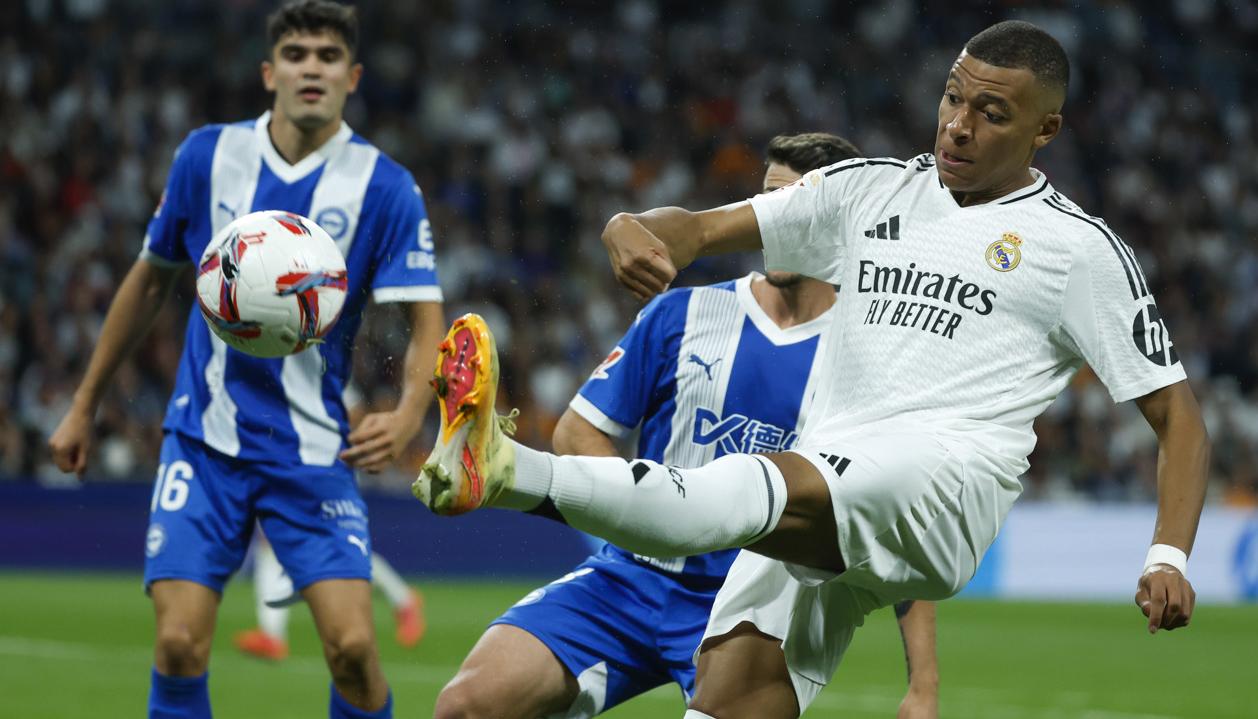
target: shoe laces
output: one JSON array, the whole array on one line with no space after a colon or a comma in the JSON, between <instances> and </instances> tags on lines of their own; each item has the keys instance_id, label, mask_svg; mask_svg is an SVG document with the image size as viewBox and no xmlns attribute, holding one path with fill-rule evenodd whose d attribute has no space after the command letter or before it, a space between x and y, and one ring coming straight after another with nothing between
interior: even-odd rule
<instances>
[{"instance_id":1,"label":"shoe laces","mask_svg":"<svg viewBox=\"0 0 1258 719\"><path fill-rule=\"evenodd\" d=\"M507 436L514 436L517 430L517 424L516 420L520 414L519 408L514 408L506 415L500 415L496 417L500 430Z\"/></svg>"}]
</instances>

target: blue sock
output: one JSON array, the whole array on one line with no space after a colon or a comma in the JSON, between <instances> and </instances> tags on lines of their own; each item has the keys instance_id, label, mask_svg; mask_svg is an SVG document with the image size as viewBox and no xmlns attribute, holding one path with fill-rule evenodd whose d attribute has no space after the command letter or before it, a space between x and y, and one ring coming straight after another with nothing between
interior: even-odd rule
<instances>
[{"instance_id":1,"label":"blue sock","mask_svg":"<svg viewBox=\"0 0 1258 719\"><path fill-rule=\"evenodd\" d=\"M374 712L361 709L349 703L340 693L333 684L330 688L329 719L392 719L392 697L390 692L383 707Z\"/></svg>"},{"instance_id":2,"label":"blue sock","mask_svg":"<svg viewBox=\"0 0 1258 719\"><path fill-rule=\"evenodd\" d=\"M148 717L152 719L212 719L208 690L208 672L195 677L165 676L154 667L152 674Z\"/></svg>"}]
</instances>

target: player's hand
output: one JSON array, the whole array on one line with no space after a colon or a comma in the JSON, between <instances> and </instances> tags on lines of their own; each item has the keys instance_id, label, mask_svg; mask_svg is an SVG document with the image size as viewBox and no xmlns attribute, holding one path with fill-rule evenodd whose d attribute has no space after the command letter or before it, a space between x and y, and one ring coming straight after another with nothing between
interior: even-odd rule
<instances>
[{"instance_id":1,"label":"player's hand","mask_svg":"<svg viewBox=\"0 0 1258 719\"><path fill-rule=\"evenodd\" d=\"M93 413L72 408L67 413L51 436L48 444L54 464L63 472L72 472L82 477L87 465L87 458L92 445Z\"/></svg>"},{"instance_id":2,"label":"player's hand","mask_svg":"<svg viewBox=\"0 0 1258 719\"><path fill-rule=\"evenodd\" d=\"M938 696L937 691L926 689L919 689L911 685L899 707L896 719L938 719L939 715L938 706Z\"/></svg>"},{"instance_id":3,"label":"player's hand","mask_svg":"<svg viewBox=\"0 0 1258 719\"><path fill-rule=\"evenodd\" d=\"M402 453L405 447L419 430L418 423L397 410L388 412L366 414L348 436L350 446L341 452L340 459L355 468L374 473L385 468Z\"/></svg>"},{"instance_id":4,"label":"player's hand","mask_svg":"<svg viewBox=\"0 0 1258 719\"><path fill-rule=\"evenodd\" d=\"M1195 605L1196 594L1189 581L1175 568L1165 564L1154 564L1139 579L1135 601L1148 619L1148 630L1152 635L1159 629L1173 630L1188 625Z\"/></svg>"},{"instance_id":5,"label":"player's hand","mask_svg":"<svg viewBox=\"0 0 1258 719\"><path fill-rule=\"evenodd\" d=\"M662 241L629 215L621 213L609 222L602 236L616 279L640 300L645 301L666 290L677 274L677 268L668 248Z\"/></svg>"}]
</instances>

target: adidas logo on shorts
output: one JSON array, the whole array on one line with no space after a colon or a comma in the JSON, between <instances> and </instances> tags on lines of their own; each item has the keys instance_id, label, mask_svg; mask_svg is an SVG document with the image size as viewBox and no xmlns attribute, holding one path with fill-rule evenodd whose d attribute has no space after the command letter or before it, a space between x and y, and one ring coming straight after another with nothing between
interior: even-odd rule
<instances>
[{"instance_id":1,"label":"adidas logo on shorts","mask_svg":"<svg viewBox=\"0 0 1258 719\"><path fill-rule=\"evenodd\" d=\"M849 458L828 454L819 454L834 470L837 476L841 477L851 461Z\"/></svg>"}]
</instances>

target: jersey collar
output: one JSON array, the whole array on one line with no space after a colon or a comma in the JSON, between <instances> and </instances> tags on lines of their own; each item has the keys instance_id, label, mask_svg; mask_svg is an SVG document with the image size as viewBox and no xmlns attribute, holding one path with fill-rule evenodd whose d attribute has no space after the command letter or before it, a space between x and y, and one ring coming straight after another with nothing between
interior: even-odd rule
<instances>
[{"instance_id":1,"label":"jersey collar","mask_svg":"<svg viewBox=\"0 0 1258 719\"><path fill-rule=\"evenodd\" d=\"M778 346L795 343L815 337L828 327L835 310L835 305L831 305L828 309L817 317L804 323L783 329L774 322L756 300L751 290L752 279L761 275L753 272L735 281L735 291L740 305L762 335Z\"/></svg>"},{"instance_id":2,"label":"jersey collar","mask_svg":"<svg viewBox=\"0 0 1258 719\"><path fill-rule=\"evenodd\" d=\"M271 171L284 182L290 184L303 178L331 157L349 141L353 133L347 123L343 120L338 131L320 147L295 164L289 164L276 150L270 137L268 127L272 112L266 111L255 123L254 131L264 160Z\"/></svg>"},{"instance_id":3,"label":"jersey collar","mask_svg":"<svg viewBox=\"0 0 1258 719\"><path fill-rule=\"evenodd\" d=\"M1054 190L1045 175L1033 166L1028 169L1034 178L1031 185L1016 190L998 199L979 205L963 207L957 204L955 199L939 177L936 168L937 184L940 192L947 196L948 201L959 209L968 210L1009 205L1037 198L1045 198L1053 194Z\"/></svg>"}]
</instances>

